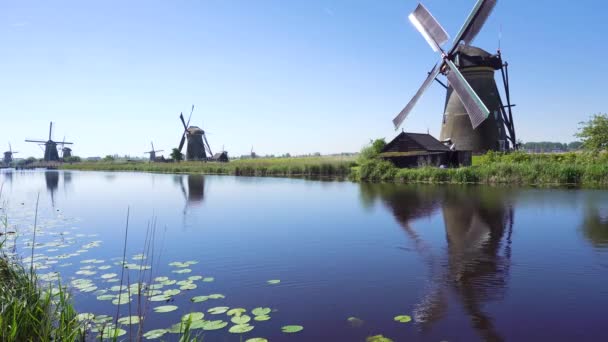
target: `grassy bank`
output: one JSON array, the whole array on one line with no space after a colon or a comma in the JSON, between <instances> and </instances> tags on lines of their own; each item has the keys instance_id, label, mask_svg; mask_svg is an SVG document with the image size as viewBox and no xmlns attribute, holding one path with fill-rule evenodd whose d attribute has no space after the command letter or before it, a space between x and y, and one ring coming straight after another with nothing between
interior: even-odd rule
<instances>
[{"instance_id":1,"label":"grassy bank","mask_svg":"<svg viewBox=\"0 0 608 342\"><path fill-rule=\"evenodd\" d=\"M530 154L519 152L507 154L491 153L474 158L473 166L453 169L442 169L429 167L413 169L398 169L388 162L372 158L361 161L359 166L353 169L352 179L360 181L378 181L412 183L453 183L500 184L533 185L576 185L596 187L608 186L608 153L598 153Z\"/></svg>"},{"instance_id":2,"label":"grassy bank","mask_svg":"<svg viewBox=\"0 0 608 342\"><path fill-rule=\"evenodd\" d=\"M473 157L473 166L454 169L442 169L431 167L412 169L398 169L389 162L380 160L369 149L363 151L358 159L347 157L268 158L237 160L226 163L207 162L155 163L133 162L99 162L64 164L62 169L113 171L133 171L171 173L195 173L246 176L272 176L287 177L294 176L349 177L352 181L373 182L428 183L459 183L535 185L576 185L596 187L608 186L608 153L531 154L520 152L505 154L491 152L485 155Z\"/></svg>"},{"instance_id":3,"label":"grassy bank","mask_svg":"<svg viewBox=\"0 0 608 342\"><path fill-rule=\"evenodd\" d=\"M110 171L134 171L168 173L195 173L246 176L279 176L283 177L296 176L322 176L345 177L349 175L350 169L354 164L354 159L350 157L304 157L302 158L266 158L235 160L228 163L208 162L151 163L143 162L87 162L61 165L63 169Z\"/></svg>"}]
</instances>

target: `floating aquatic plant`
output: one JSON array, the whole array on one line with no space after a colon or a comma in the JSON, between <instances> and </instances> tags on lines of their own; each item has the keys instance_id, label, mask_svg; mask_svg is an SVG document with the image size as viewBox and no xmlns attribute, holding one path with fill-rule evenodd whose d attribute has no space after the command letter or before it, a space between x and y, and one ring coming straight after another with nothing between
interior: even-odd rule
<instances>
[{"instance_id":1,"label":"floating aquatic plant","mask_svg":"<svg viewBox=\"0 0 608 342\"><path fill-rule=\"evenodd\" d=\"M303 326L297 325L288 325L282 327L282 332L287 333L296 333L303 330Z\"/></svg>"},{"instance_id":2,"label":"floating aquatic plant","mask_svg":"<svg viewBox=\"0 0 608 342\"><path fill-rule=\"evenodd\" d=\"M165 305L163 306L155 307L153 310L158 313L165 313L177 310L178 307L174 305Z\"/></svg>"},{"instance_id":3,"label":"floating aquatic plant","mask_svg":"<svg viewBox=\"0 0 608 342\"><path fill-rule=\"evenodd\" d=\"M411 316L407 315L399 315L394 317L394 320L401 323L406 323L412 321Z\"/></svg>"}]
</instances>

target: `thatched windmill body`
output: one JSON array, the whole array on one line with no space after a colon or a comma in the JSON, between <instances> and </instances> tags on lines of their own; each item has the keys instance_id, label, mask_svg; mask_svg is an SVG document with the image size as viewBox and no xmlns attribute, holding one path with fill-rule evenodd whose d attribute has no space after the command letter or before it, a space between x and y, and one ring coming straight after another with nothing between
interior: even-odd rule
<instances>
[{"instance_id":1,"label":"thatched windmill body","mask_svg":"<svg viewBox=\"0 0 608 342\"><path fill-rule=\"evenodd\" d=\"M19 152L15 151L13 151L12 148L11 144L9 142L9 150L4 152L3 163L3 164L7 166L11 164L13 160L13 155Z\"/></svg>"},{"instance_id":2,"label":"thatched windmill body","mask_svg":"<svg viewBox=\"0 0 608 342\"><path fill-rule=\"evenodd\" d=\"M59 161L59 155L57 149L57 145L58 143L52 140L52 133L53 123L50 121L48 141L40 140L32 140L26 139L25 142L31 142L40 144L45 146L44 151L44 161ZM65 145L72 145L72 142L66 142L64 141L59 144L65 147ZM71 154L71 148L70 151Z\"/></svg>"},{"instance_id":3,"label":"thatched windmill body","mask_svg":"<svg viewBox=\"0 0 608 342\"><path fill-rule=\"evenodd\" d=\"M189 126L194 106L193 104L188 122L185 121L182 113L180 113L180 119L184 129L182 134L178 149L181 153L185 142L187 141L186 154L186 160L192 161L195 160L206 160L213 155L208 142L206 138L205 131L201 128L197 126Z\"/></svg>"},{"instance_id":4,"label":"thatched windmill body","mask_svg":"<svg viewBox=\"0 0 608 342\"><path fill-rule=\"evenodd\" d=\"M446 88L446 98L440 136L441 141L451 142L459 150L470 150L474 152L484 152L490 150L504 150L517 147L510 97L508 75L508 63L503 63L500 50L494 55L480 48L469 45L480 31L496 4L496 0L478 0L473 10L454 39L452 47L448 50L444 50L440 47L449 40L447 33L425 7L421 3L408 18L433 49L440 54L440 60L432 69L420 88L404 109L393 120L395 128L399 127L422 95L434 80ZM502 99L493 75L497 70L501 70L506 101L506 106ZM447 77L447 85L438 79L441 73Z\"/></svg>"},{"instance_id":5,"label":"thatched windmill body","mask_svg":"<svg viewBox=\"0 0 608 342\"><path fill-rule=\"evenodd\" d=\"M162 152L165 150L155 150L153 143L152 141L151 144L152 149L149 151L148 152L144 152L145 154L149 154L149 160L152 162L156 161L156 153L158 152Z\"/></svg>"}]
</instances>

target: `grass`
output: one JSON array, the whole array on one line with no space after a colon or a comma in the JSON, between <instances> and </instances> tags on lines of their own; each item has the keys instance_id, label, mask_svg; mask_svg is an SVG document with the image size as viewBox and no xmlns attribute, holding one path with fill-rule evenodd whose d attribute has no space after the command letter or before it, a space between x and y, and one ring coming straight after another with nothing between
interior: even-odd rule
<instances>
[{"instance_id":1,"label":"grass","mask_svg":"<svg viewBox=\"0 0 608 342\"><path fill-rule=\"evenodd\" d=\"M62 164L61 169L109 171L136 171L166 173L192 173L217 174L243 176L274 176L289 177L293 176L322 177L328 176L337 177L345 177L349 175L350 169L355 163L354 158L350 157L298 157L296 158L264 158L233 160L228 163L210 162L151 163L145 162L89 162L69 164Z\"/></svg>"},{"instance_id":2,"label":"grass","mask_svg":"<svg viewBox=\"0 0 608 342\"><path fill-rule=\"evenodd\" d=\"M353 169L350 178L357 181L378 181L408 183L451 183L464 184L468 183L483 184L547 185L576 185L592 187L603 187L608 186L608 153L531 154L520 152L505 154L491 152L485 155L473 157L473 166L449 169L443 169L430 167L407 169L398 169L389 162L373 158L361 161L358 167Z\"/></svg>"},{"instance_id":3,"label":"grass","mask_svg":"<svg viewBox=\"0 0 608 342\"><path fill-rule=\"evenodd\" d=\"M81 324L77 320L70 296L66 289L59 282L56 287L42 288L33 269L27 269L14 254L6 251L7 236L14 234L9 232L9 226L6 211L2 210L1 223L3 230L0 245L0 340L9 342L34 341L75 341L84 340Z\"/></svg>"}]
</instances>

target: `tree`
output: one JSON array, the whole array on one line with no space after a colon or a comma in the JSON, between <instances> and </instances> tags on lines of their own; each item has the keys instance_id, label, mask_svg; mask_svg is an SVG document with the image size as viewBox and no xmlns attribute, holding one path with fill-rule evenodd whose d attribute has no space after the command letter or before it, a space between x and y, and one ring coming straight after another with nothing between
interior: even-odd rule
<instances>
[{"instance_id":1,"label":"tree","mask_svg":"<svg viewBox=\"0 0 608 342\"><path fill-rule=\"evenodd\" d=\"M360 161L372 159L376 158L379 155L386 145L386 143L384 139L377 139L370 143L372 144L367 146L362 149L359 157Z\"/></svg>"},{"instance_id":2,"label":"tree","mask_svg":"<svg viewBox=\"0 0 608 342\"><path fill-rule=\"evenodd\" d=\"M582 147L589 150L602 150L608 148L608 114L604 113L605 114L595 114L589 121L580 123L581 127L579 128L579 132L574 135L579 138L583 144Z\"/></svg>"},{"instance_id":3,"label":"tree","mask_svg":"<svg viewBox=\"0 0 608 342\"><path fill-rule=\"evenodd\" d=\"M178 162L183 160L183 154L177 149L179 148L173 148L171 153L170 155L172 159Z\"/></svg>"},{"instance_id":4,"label":"tree","mask_svg":"<svg viewBox=\"0 0 608 342\"><path fill-rule=\"evenodd\" d=\"M116 159L111 155L106 155L103 159L104 162L112 162Z\"/></svg>"}]
</instances>

